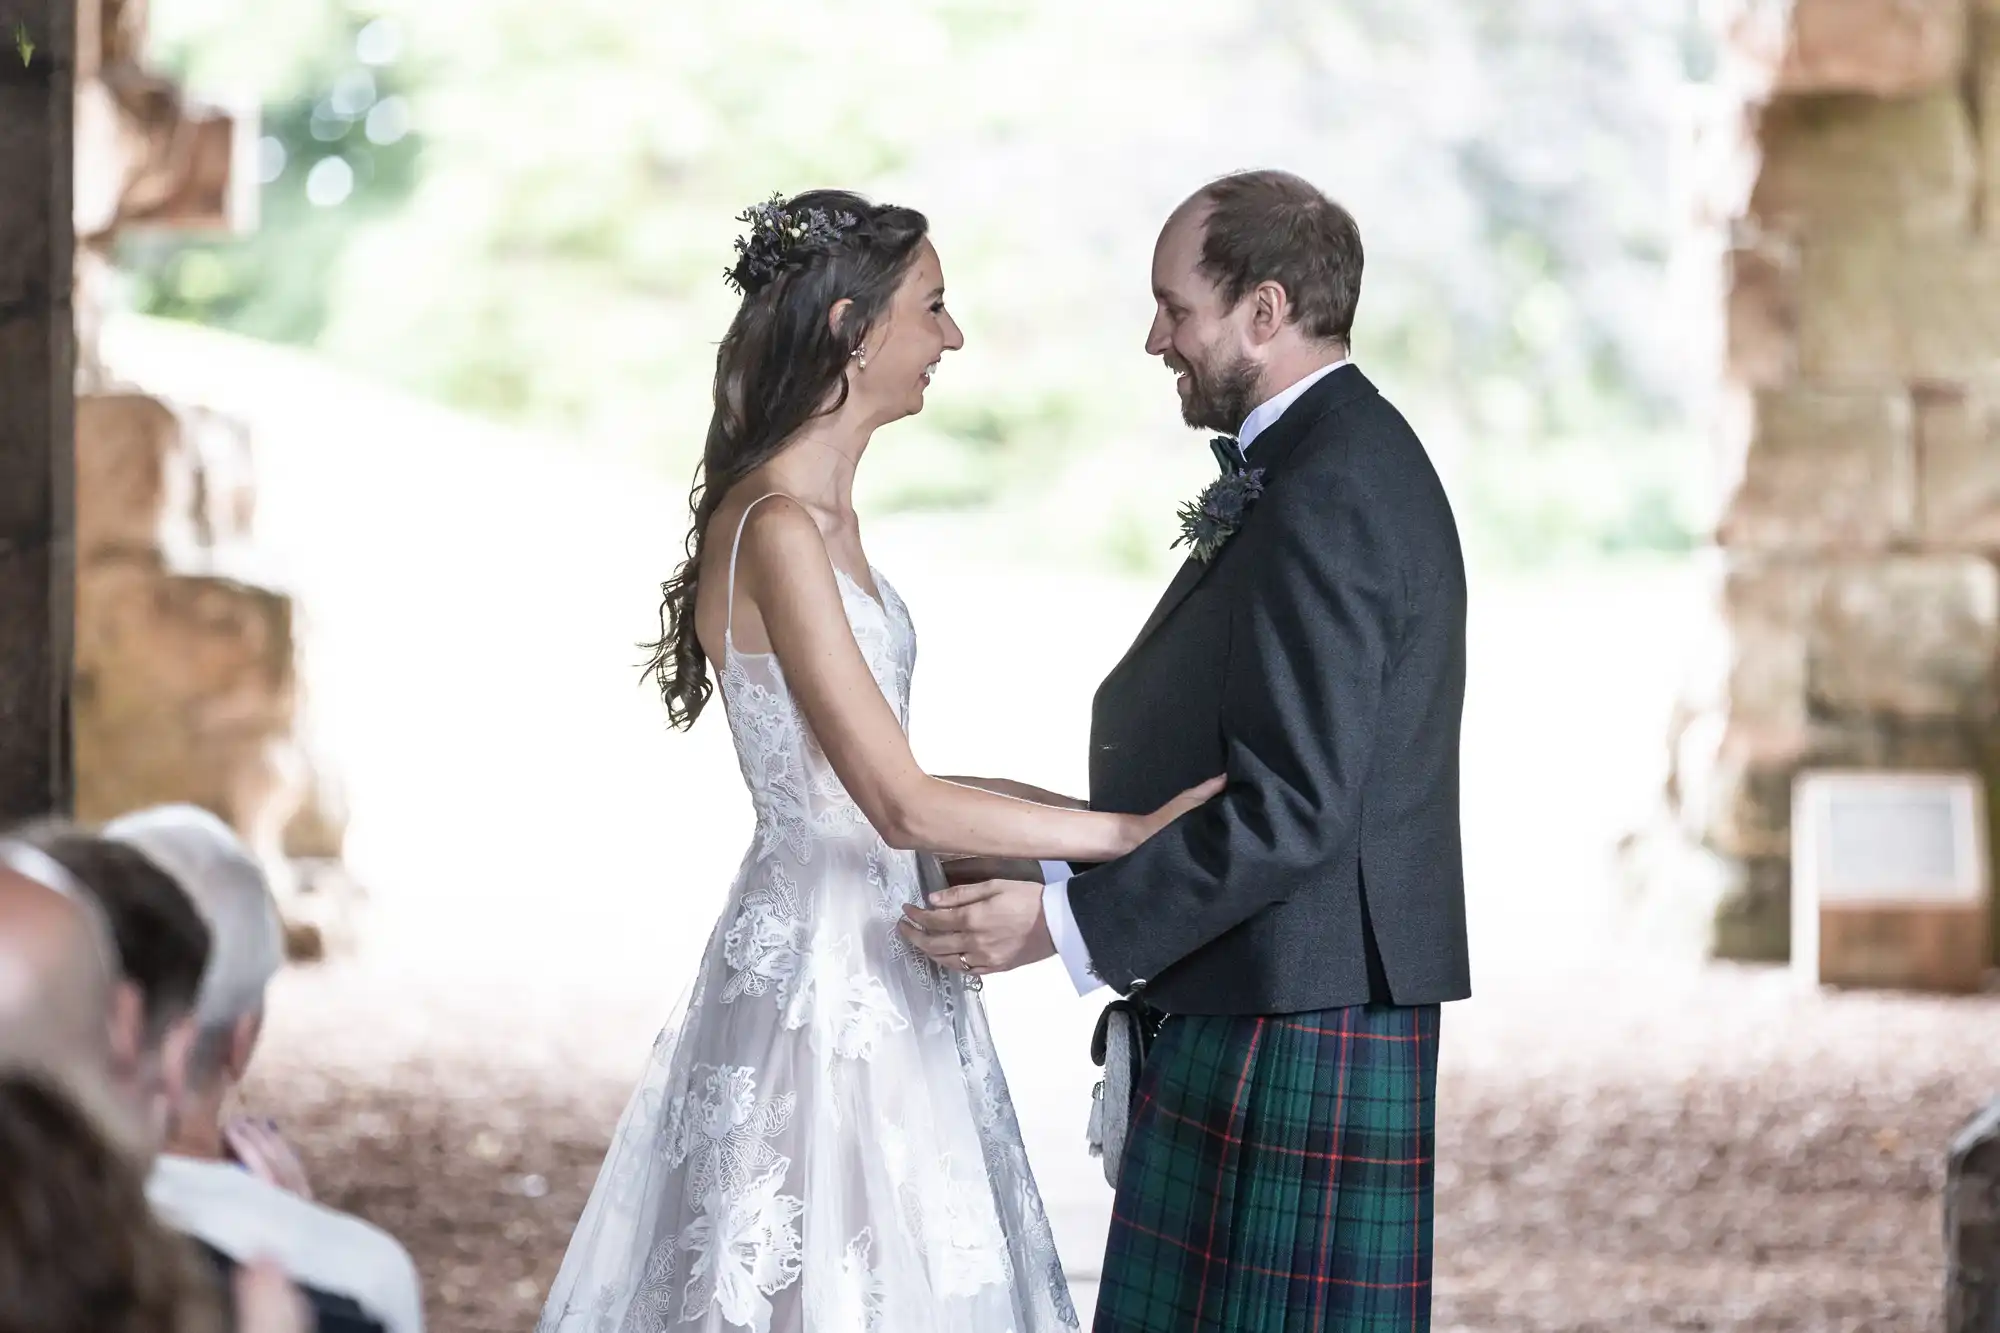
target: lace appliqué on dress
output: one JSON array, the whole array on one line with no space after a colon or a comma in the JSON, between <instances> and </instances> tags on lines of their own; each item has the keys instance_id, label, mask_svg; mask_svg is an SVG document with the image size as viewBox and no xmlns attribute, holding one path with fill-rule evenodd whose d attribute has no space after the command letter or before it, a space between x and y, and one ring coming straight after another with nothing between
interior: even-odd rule
<instances>
[{"instance_id":1,"label":"lace appliqu\u00e9 on dress","mask_svg":"<svg viewBox=\"0 0 2000 1333\"><path fill-rule=\"evenodd\" d=\"M795 704L775 656L736 653L730 645L719 685L757 825L751 846L705 950L683 1016L663 1029L616 1134L538 1328L541 1333L931 1333L1071 1333L1078 1326L977 995L901 940L900 910L941 877L935 862L889 848L850 798ZM839 583L856 642L897 718L906 727L915 642L904 603L878 573L879 599L842 573Z\"/></svg>"}]
</instances>

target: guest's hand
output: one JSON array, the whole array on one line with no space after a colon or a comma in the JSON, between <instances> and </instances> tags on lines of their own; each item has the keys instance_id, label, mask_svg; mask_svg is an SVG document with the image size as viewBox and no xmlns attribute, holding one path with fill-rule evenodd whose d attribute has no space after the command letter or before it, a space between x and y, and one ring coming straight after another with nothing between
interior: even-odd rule
<instances>
[{"instance_id":1,"label":"guest's hand","mask_svg":"<svg viewBox=\"0 0 2000 1333\"><path fill-rule=\"evenodd\" d=\"M223 1127L224 1140L237 1161L257 1177L303 1199L312 1200L314 1196L302 1162L271 1121L247 1117L235 1117Z\"/></svg>"},{"instance_id":2,"label":"guest's hand","mask_svg":"<svg viewBox=\"0 0 2000 1333\"><path fill-rule=\"evenodd\" d=\"M975 974L1002 972L1053 956L1056 951L1041 910L1043 886L1032 880L997 879L947 888L931 896L928 908L906 906L899 928L905 939L943 967Z\"/></svg>"},{"instance_id":3,"label":"guest's hand","mask_svg":"<svg viewBox=\"0 0 2000 1333\"><path fill-rule=\"evenodd\" d=\"M310 1307L296 1287L277 1264L267 1259L259 1259L238 1268L233 1281L236 1310L235 1333L312 1333L315 1323Z\"/></svg>"},{"instance_id":4,"label":"guest's hand","mask_svg":"<svg viewBox=\"0 0 2000 1333\"><path fill-rule=\"evenodd\" d=\"M1011 880L1041 883L1043 877L1040 862L1026 859L967 856L943 860L941 866L950 884L959 885L978 883L991 880Z\"/></svg>"}]
</instances>

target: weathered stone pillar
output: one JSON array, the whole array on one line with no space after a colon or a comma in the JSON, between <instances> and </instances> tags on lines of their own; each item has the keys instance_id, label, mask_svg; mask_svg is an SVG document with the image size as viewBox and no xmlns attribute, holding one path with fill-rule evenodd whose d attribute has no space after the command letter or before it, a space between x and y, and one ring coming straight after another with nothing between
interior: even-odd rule
<instances>
[{"instance_id":1,"label":"weathered stone pillar","mask_svg":"<svg viewBox=\"0 0 2000 1333\"><path fill-rule=\"evenodd\" d=\"M1722 956L1781 959L1788 952L1790 783L1801 766L1970 769L2000 779L2000 215L2000 0L1722 0L1709 6L1728 55L1698 132L1704 185L1696 206L1696 248L1706 252L1721 390L1712 430L1721 453L1709 649L1676 715L1668 796L1676 834L1715 872L1709 945Z\"/></svg>"},{"instance_id":2,"label":"weathered stone pillar","mask_svg":"<svg viewBox=\"0 0 2000 1333\"><path fill-rule=\"evenodd\" d=\"M72 113L76 12L69 0L0 0L0 237L0 821L68 809L72 794L68 726L72 639L73 537L73 380L75 356L70 287L72 256Z\"/></svg>"},{"instance_id":3,"label":"weathered stone pillar","mask_svg":"<svg viewBox=\"0 0 2000 1333\"><path fill-rule=\"evenodd\" d=\"M134 229L231 236L255 226L257 187L251 150L257 139L256 116L192 98L145 66L145 0L84 0L78 60L75 202L79 363L75 458L74 808L78 818L95 823L156 802L187 801L209 808L234 827L263 863L279 896L296 954L318 953L347 934L356 897L340 863L346 825L337 782L306 742L298 610L289 591L268 578L256 528L255 456L247 427L176 394L172 386L124 381L102 356L95 335L119 236Z\"/></svg>"}]
</instances>

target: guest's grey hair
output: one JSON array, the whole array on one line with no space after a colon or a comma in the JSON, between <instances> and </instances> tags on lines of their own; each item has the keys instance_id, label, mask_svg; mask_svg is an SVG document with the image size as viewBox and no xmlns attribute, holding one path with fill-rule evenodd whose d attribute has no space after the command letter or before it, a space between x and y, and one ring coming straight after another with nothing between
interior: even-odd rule
<instances>
[{"instance_id":1,"label":"guest's grey hair","mask_svg":"<svg viewBox=\"0 0 2000 1333\"><path fill-rule=\"evenodd\" d=\"M268 880L252 854L228 825L206 810L179 803L149 808L119 818L104 827L104 836L137 848L181 885L213 935L211 954L198 991L194 1016L205 1046L230 1032L241 1019L261 1013L267 985L284 963L283 927Z\"/></svg>"}]
</instances>

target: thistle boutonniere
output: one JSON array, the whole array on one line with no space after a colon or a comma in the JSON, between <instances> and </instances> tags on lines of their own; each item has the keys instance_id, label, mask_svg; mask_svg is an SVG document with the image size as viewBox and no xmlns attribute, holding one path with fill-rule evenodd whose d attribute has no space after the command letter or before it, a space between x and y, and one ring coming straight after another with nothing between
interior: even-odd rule
<instances>
[{"instance_id":1,"label":"thistle boutonniere","mask_svg":"<svg viewBox=\"0 0 2000 1333\"><path fill-rule=\"evenodd\" d=\"M1264 469L1243 467L1233 440L1219 439L1210 444L1224 472L1194 500L1183 504L1178 512L1182 533L1170 549L1187 545L1193 558L1204 564L1210 562L1240 526L1251 504L1263 494Z\"/></svg>"}]
</instances>

